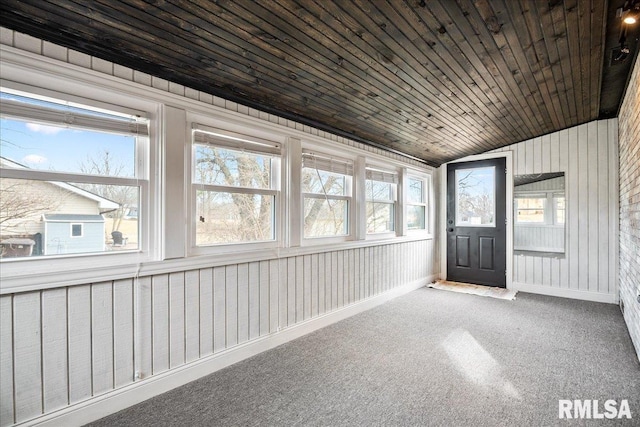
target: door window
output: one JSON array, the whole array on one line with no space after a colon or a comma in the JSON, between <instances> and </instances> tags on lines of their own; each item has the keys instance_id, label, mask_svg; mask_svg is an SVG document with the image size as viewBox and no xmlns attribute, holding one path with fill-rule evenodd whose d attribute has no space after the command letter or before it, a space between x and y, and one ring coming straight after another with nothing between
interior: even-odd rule
<instances>
[{"instance_id":1,"label":"door window","mask_svg":"<svg viewBox=\"0 0 640 427\"><path fill-rule=\"evenodd\" d=\"M459 169L455 170L455 191L456 199L455 206L456 226L483 227L491 227L495 226L495 186L494 182L495 174L495 167L483 167L479 168Z\"/></svg>"}]
</instances>

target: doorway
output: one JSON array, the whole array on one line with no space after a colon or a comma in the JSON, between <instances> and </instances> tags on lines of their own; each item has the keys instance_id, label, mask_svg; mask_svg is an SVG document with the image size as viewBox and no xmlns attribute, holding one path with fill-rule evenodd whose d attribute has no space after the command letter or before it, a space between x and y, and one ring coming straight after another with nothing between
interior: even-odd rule
<instances>
[{"instance_id":1,"label":"doorway","mask_svg":"<svg viewBox=\"0 0 640 427\"><path fill-rule=\"evenodd\" d=\"M447 280L506 288L507 281L506 273L507 250L506 169L506 158L494 158L448 164L447 169L446 237L447 245L446 265L447 269Z\"/></svg>"}]
</instances>

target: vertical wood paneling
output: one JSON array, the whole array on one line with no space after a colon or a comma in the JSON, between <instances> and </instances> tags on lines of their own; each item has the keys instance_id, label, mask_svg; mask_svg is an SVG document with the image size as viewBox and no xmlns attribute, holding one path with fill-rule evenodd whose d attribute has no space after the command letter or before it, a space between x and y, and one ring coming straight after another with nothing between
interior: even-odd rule
<instances>
[{"instance_id":1,"label":"vertical wood paneling","mask_svg":"<svg viewBox=\"0 0 640 427\"><path fill-rule=\"evenodd\" d=\"M89 398L92 394L91 327L91 298L89 285L69 287L68 292L68 328L69 386L68 391L70 404Z\"/></svg>"},{"instance_id":2,"label":"vertical wood paneling","mask_svg":"<svg viewBox=\"0 0 640 427\"><path fill-rule=\"evenodd\" d=\"M14 296L13 318L14 330L14 336L19 338L14 341L14 362L15 412L16 422L22 422L42 413L42 397L43 399L41 359L41 295L38 291L33 293L18 294Z\"/></svg>"},{"instance_id":3,"label":"vertical wood paneling","mask_svg":"<svg viewBox=\"0 0 640 427\"><path fill-rule=\"evenodd\" d=\"M326 284L326 254L321 252L318 256L318 292L319 296L318 305L318 314L321 315L326 312L326 293L327 289Z\"/></svg>"},{"instance_id":4,"label":"vertical wood paneling","mask_svg":"<svg viewBox=\"0 0 640 427\"><path fill-rule=\"evenodd\" d=\"M305 298L304 267L304 260L303 256L298 256L294 258L295 266L295 273L293 276L295 292L295 323L301 322L304 318L305 311L304 313Z\"/></svg>"},{"instance_id":5,"label":"vertical wood paneling","mask_svg":"<svg viewBox=\"0 0 640 427\"><path fill-rule=\"evenodd\" d=\"M611 150L615 148L615 132L610 131L612 121L596 121L519 143L505 148L513 151L514 174L565 171L566 220L565 229L565 255L553 258L526 254L514 256L514 281L524 283L592 292L612 293L611 284L615 282L610 272L616 268L609 251L616 247L611 238L615 226L617 212L611 211L615 201L617 181L610 178L617 169L617 156L611 156ZM556 244L550 239L549 244Z\"/></svg>"},{"instance_id":6,"label":"vertical wood paneling","mask_svg":"<svg viewBox=\"0 0 640 427\"><path fill-rule=\"evenodd\" d=\"M136 305L137 309L135 334L136 338L135 353L135 367L139 374L139 379L144 379L152 374L152 335L153 331L152 324L152 281L151 277L141 277L136 280Z\"/></svg>"},{"instance_id":7,"label":"vertical wood paneling","mask_svg":"<svg viewBox=\"0 0 640 427\"><path fill-rule=\"evenodd\" d=\"M608 144L603 143L608 139L608 125L609 121L599 121L597 124L597 142L598 140L597 151L598 164L597 171L597 211L598 225L596 230L598 237L598 274L597 281L598 287L597 292L607 293L609 290L609 259L608 255L609 243L609 239L614 238L608 232L610 199L609 190L610 186L609 179L609 171Z\"/></svg>"},{"instance_id":8,"label":"vertical wood paneling","mask_svg":"<svg viewBox=\"0 0 640 427\"><path fill-rule=\"evenodd\" d=\"M237 266L237 343L242 343L248 341L249 331L249 286L248 281L249 279L248 264L244 263Z\"/></svg>"},{"instance_id":9,"label":"vertical wood paneling","mask_svg":"<svg viewBox=\"0 0 640 427\"><path fill-rule=\"evenodd\" d=\"M195 270L185 272L185 342L185 353L186 363L198 359L200 356L200 293L199 272Z\"/></svg>"},{"instance_id":10,"label":"vertical wood paneling","mask_svg":"<svg viewBox=\"0 0 640 427\"><path fill-rule=\"evenodd\" d=\"M62 288L42 291L42 350L43 358L42 362L43 378L43 399L44 413L66 406L68 402L67 395L58 391L68 389L67 355L67 289Z\"/></svg>"},{"instance_id":11,"label":"vertical wood paneling","mask_svg":"<svg viewBox=\"0 0 640 427\"><path fill-rule=\"evenodd\" d=\"M226 343L227 347L235 346L238 342L238 268L234 264L226 267L225 271L226 299Z\"/></svg>"},{"instance_id":12,"label":"vertical wood paneling","mask_svg":"<svg viewBox=\"0 0 640 427\"><path fill-rule=\"evenodd\" d=\"M132 383L138 370L142 379L293 324L308 319L425 276L430 270L433 242L411 242L291 257L282 259L180 272L23 294L12 297L2 297L2 343L11 343L14 325L17 333L32 337L2 353L3 371L12 372L15 348L16 372L23 376L16 378L16 420L27 420L45 411L53 410ZM13 404L5 404L2 414L13 422ZM9 402L14 398L13 390L9 389ZM404 275L404 282L395 274ZM45 357L40 361L41 350Z\"/></svg>"},{"instance_id":13,"label":"vertical wood paneling","mask_svg":"<svg viewBox=\"0 0 640 427\"><path fill-rule=\"evenodd\" d=\"M158 373L169 369L170 350L169 341L170 322L169 315L169 278L167 274L154 276L152 280L152 350L153 354L152 361L153 374Z\"/></svg>"},{"instance_id":14,"label":"vertical wood paneling","mask_svg":"<svg viewBox=\"0 0 640 427\"><path fill-rule=\"evenodd\" d=\"M101 394L110 390L113 388L113 332L112 282L106 282L92 285L91 290L91 307L92 359L92 371L93 393L95 395Z\"/></svg>"},{"instance_id":15,"label":"vertical wood paneling","mask_svg":"<svg viewBox=\"0 0 640 427\"><path fill-rule=\"evenodd\" d=\"M287 302L286 309L287 307L286 321L285 325L288 326L294 324L296 320L296 261L294 256L285 261L287 265L284 279L287 284L287 293L286 291Z\"/></svg>"},{"instance_id":16,"label":"vertical wood paneling","mask_svg":"<svg viewBox=\"0 0 640 427\"><path fill-rule=\"evenodd\" d=\"M223 351L226 347L226 308L226 267L215 267L213 270L214 278L213 287L213 312L214 318L213 322L214 332L214 352Z\"/></svg>"},{"instance_id":17,"label":"vertical wood paneling","mask_svg":"<svg viewBox=\"0 0 640 427\"><path fill-rule=\"evenodd\" d=\"M13 376L14 371L13 358L14 349L13 334L13 296L9 295L0 296L0 377L2 384L0 388L0 425L3 426L14 424L14 399Z\"/></svg>"},{"instance_id":18,"label":"vertical wood paneling","mask_svg":"<svg viewBox=\"0 0 640 427\"><path fill-rule=\"evenodd\" d=\"M588 232L588 290L594 292L598 292L598 264L599 260L598 253L599 249L598 222L598 172L600 160L598 157L598 122L594 121L587 124L588 136L587 162L588 208L587 224Z\"/></svg>"},{"instance_id":19,"label":"vertical wood paneling","mask_svg":"<svg viewBox=\"0 0 640 427\"><path fill-rule=\"evenodd\" d=\"M588 190L588 148L589 144L588 137L588 130L587 126L578 126L578 145L579 151L577 152L578 162L578 223L578 260L584 260L588 259L589 253L589 247L588 210L589 206L588 201L589 197ZM583 266L586 268L579 268L578 273L578 286L581 291L588 291L589 285L589 266Z\"/></svg>"},{"instance_id":20,"label":"vertical wood paneling","mask_svg":"<svg viewBox=\"0 0 640 427\"><path fill-rule=\"evenodd\" d=\"M268 334L270 331L270 320L271 306L272 302L270 300L270 265L269 261L261 261L259 264L259 272L260 276L259 281L259 334L260 336Z\"/></svg>"},{"instance_id":21,"label":"vertical wood paneling","mask_svg":"<svg viewBox=\"0 0 640 427\"><path fill-rule=\"evenodd\" d=\"M248 293L249 324L248 327L248 339L256 339L260 334L260 281L261 277L260 272L260 262L253 262L249 264Z\"/></svg>"},{"instance_id":22,"label":"vertical wood paneling","mask_svg":"<svg viewBox=\"0 0 640 427\"><path fill-rule=\"evenodd\" d=\"M282 302L279 295L283 285L282 281L280 281L280 271L281 261L275 260L271 260L269 263L269 282L270 302L271 300L269 317L270 327L270 332L277 332L280 324L285 324L281 322L282 318L280 316Z\"/></svg>"},{"instance_id":23,"label":"vertical wood paneling","mask_svg":"<svg viewBox=\"0 0 640 427\"><path fill-rule=\"evenodd\" d=\"M213 269L209 268L199 270L199 298L200 308L199 312L200 334L200 357L213 353ZM234 306L234 314L236 309Z\"/></svg>"},{"instance_id":24,"label":"vertical wood paneling","mask_svg":"<svg viewBox=\"0 0 640 427\"><path fill-rule=\"evenodd\" d=\"M185 347L186 349L185 332L186 325L185 320L185 276L183 272L169 274L169 329L169 364L171 368L185 364Z\"/></svg>"},{"instance_id":25,"label":"vertical wood paneling","mask_svg":"<svg viewBox=\"0 0 640 427\"><path fill-rule=\"evenodd\" d=\"M287 279L287 273L289 272L287 259L283 258L278 261L278 313L279 322L276 325L276 330L289 324L289 283Z\"/></svg>"},{"instance_id":26,"label":"vertical wood paneling","mask_svg":"<svg viewBox=\"0 0 640 427\"><path fill-rule=\"evenodd\" d=\"M319 291L319 258L318 254L313 254L310 256L311 262L310 272L311 286L311 316L314 317L318 315L319 309L320 292Z\"/></svg>"},{"instance_id":27,"label":"vertical wood paneling","mask_svg":"<svg viewBox=\"0 0 640 427\"><path fill-rule=\"evenodd\" d=\"M133 344L134 340L134 314L133 307L134 301L133 294L134 290L133 285L133 280L128 279L114 281L113 288L113 298L114 366L114 387L117 388L132 383L134 378L134 367L133 362L134 348Z\"/></svg>"},{"instance_id":28,"label":"vertical wood paneling","mask_svg":"<svg viewBox=\"0 0 640 427\"><path fill-rule=\"evenodd\" d=\"M302 260L303 268L303 276L302 280L303 284L303 318L306 320L312 317L312 305L314 298L312 290L311 275L311 255L304 255Z\"/></svg>"}]
</instances>

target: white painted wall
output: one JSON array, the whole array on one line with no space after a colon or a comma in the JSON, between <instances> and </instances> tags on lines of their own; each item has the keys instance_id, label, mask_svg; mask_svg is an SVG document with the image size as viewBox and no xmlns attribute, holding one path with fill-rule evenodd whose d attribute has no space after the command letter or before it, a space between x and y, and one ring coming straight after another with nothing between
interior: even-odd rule
<instances>
[{"instance_id":1,"label":"white painted wall","mask_svg":"<svg viewBox=\"0 0 640 427\"><path fill-rule=\"evenodd\" d=\"M493 152L512 151L514 175L551 172L565 172L566 214L566 250L564 256L553 257L531 254L514 255L513 288L523 291L613 303L617 302L618 198L618 131L617 118L592 122L504 147Z\"/></svg>"}]
</instances>

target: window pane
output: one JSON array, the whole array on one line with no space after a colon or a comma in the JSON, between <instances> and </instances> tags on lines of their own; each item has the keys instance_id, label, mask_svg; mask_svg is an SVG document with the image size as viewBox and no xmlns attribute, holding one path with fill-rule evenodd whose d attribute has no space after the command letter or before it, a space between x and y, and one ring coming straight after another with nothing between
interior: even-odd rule
<instances>
[{"instance_id":1,"label":"window pane","mask_svg":"<svg viewBox=\"0 0 640 427\"><path fill-rule=\"evenodd\" d=\"M218 185L262 189L271 189L272 156L244 152L223 148L216 148L208 145L194 144L195 154L195 161L194 182L213 185Z\"/></svg>"},{"instance_id":2,"label":"window pane","mask_svg":"<svg viewBox=\"0 0 640 427\"><path fill-rule=\"evenodd\" d=\"M516 198L517 207L516 222L537 223L545 223L545 216L544 214L546 202L546 198Z\"/></svg>"},{"instance_id":3,"label":"window pane","mask_svg":"<svg viewBox=\"0 0 640 427\"><path fill-rule=\"evenodd\" d=\"M455 171L456 211L456 226L490 226L494 225L495 217L495 187L494 183L495 167L485 167L487 168L459 169Z\"/></svg>"},{"instance_id":4,"label":"window pane","mask_svg":"<svg viewBox=\"0 0 640 427\"><path fill-rule=\"evenodd\" d=\"M424 185L423 181L419 179L409 178L408 183L409 181L409 187L408 198L410 203L424 203L424 191L423 187Z\"/></svg>"},{"instance_id":5,"label":"window pane","mask_svg":"<svg viewBox=\"0 0 640 427\"><path fill-rule=\"evenodd\" d=\"M407 208L407 226L409 230L425 229L425 206L408 205Z\"/></svg>"},{"instance_id":6,"label":"window pane","mask_svg":"<svg viewBox=\"0 0 640 427\"><path fill-rule=\"evenodd\" d=\"M346 195L346 179L345 175L323 171L312 168L302 168L302 192L307 193L311 193L331 195Z\"/></svg>"},{"instance_id":7,"label":"window pane","mask_svg":"<svg viewBox=\"0 0 640 427\"><path fill-rule=\"evenodd\" d=\"M319 237L344 236L348 234L347 222L348 214L348 202L345 200L321 199L317 198L304 198L304 237L308 238Z\"/></svg>"},{"instance_id":8,"label":"window pane","mask_svg":"<svg viewBox=\"0 0 640 427\"><path fill-rule=\"evenodd\" d=\"M274 196L269 195L229 193L198 190L196 194L197 201L196 212L196 245L200 246L226 243L257 242L274 240Z\"/></svg>"},{"instance_id":9,"label":"window pane","mask_svg":"<svg viewBox=\"0 0 640 427\"><path fill-rule=\"evenodd\" d=\"M395 184L376 181L371 180L367 180L365 189L366 195L367 200L383 201L387 201L392 202L395 200Z\"/></svg>"},{"instance_id":10,"label":"window pane","mask_svg":"<svg viewBox=\"0 0 640 427\"><path fill-rule=\"evenodd\" d=\"M389 203L367 202L366 206L367 210L367 233L381 233L394 231L394 203Z\"/></svg>"},{"instance_id":11,"label":"window pane","mask_svg":"<svg viewBox=\"0 0 640 427\"><path fill-rule=\"evenodd\" d=\"M565 198L563 197L557 197L556 199L555 197L556 205L556 223L559 224L564 224L565 222Z\"/></svg>"},{"instance_id":12,"label":"window pane","mask_svg":"<svg viewBox=\"0 0 640 427\"><path fill-rule=\"evenodd\" d=\"M59 127L7 119L1 119L0 123L2 138L2 167L75 173L91 175L135 177L135 167L136 137L97 131Z\"/></svg>"},{"instance_id":13,"label":"window pane","mask_svg":"<svg viewBox=\"0 0 640 427\"><path fill-rule=\"evenodd\" d=\"M137 209L139 202L139 191L138 187L110 185L84 184L46 181L0 178L0 243L2 247L2 257L54 255L103 252L113 250L138 249L139 233L138 218L127 215L131 209ZM117 242L112 233L119 234Z\"/></svg>"}]
</instances>

